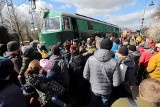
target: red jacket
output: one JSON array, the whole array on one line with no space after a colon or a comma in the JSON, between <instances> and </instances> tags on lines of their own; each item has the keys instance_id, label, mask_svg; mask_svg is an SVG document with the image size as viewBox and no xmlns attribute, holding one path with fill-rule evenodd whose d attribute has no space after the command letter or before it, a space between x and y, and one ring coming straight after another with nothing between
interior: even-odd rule
<instances>
[{"instance_id":1,"label":"red jacket","mask_svg":"<svg viewBox=\"0 0 160 107\"><path fill-rule=\"evenodd\" d=\"M150 48L154 49L155 47L155 43L149 43Z\"/></svg>"},{"instance_id":2,"label":"red jacket","mask_svg":"<svg viewBox=\"0 0 160 107\"><path fill-rule=\"evenodd\" d=\"M137 49L140 53L141 55L143 51L144 53L144 47L138 47L138 49Z\"/></svg>"},{"instance_id":3,"label":"red jacket","mask_svg":"<svg viewBox=\"0 0 160 107\"><path fill-rule=\"evenodd\" d=\"M144 50L144 52L142 52L140 57L139 60L139 65L145 67L149 66L148 65L148 63L150 59L154 54L154 50L152 49L146 49L148 50Z\"/></svg>"}]
</instances>

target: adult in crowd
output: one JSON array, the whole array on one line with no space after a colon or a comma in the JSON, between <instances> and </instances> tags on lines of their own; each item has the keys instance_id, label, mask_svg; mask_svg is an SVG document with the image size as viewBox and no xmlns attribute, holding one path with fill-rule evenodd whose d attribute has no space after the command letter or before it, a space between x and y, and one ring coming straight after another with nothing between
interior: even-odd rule
<instances>
[{"instance_id":1,"label":"adult in crowd","mask_svg":"<svg viewBox=\"0 0 160 107\"><path fill-rule=\"evenodd\" d=\"M128 45L129 43L127 39L126 39L122 41L122 46L120 47L124 47L128 48Z\"/></svg>"},{"instance_id":2,"label":"adult in crowd","mask_svg":"<svg viewBox=\"0 0 160 107\"><path fill-rule=\"evenodd\" d=\"M9 80L9 78L12 73L13 71L14 73L14 65L10 59L4 58L0 58L0 101L1 99L0 104L0 106L3 107L27 107L25 102L25 98L24 98L22 90L17 86Z\"/></svg>"},{"instance_id":3,"label":"adult in crowd","mask_svg":"<svg viewBox=\"0 0 160 107\"><path fill-rule=\"evenodd\" d=\"M153 38L149 38L149 43L148 43L151 49L154 49L156 45L156 43L155 43Z\"/></svg>"},{"instance_id":4,"label":"adult in crowd","mask_svg":"<svg viewBox=\"0 0 160 107\"><path fill-rule=\"evenodd\" d=\"M145 71L146 74L147 79L148 78L152 78L155 79L160 80L160 68L159 70L160 66L160 59L159 61L160 57L160 51L159 53L160 49L160 43L156 44L157 49L158 53L158 54L155 55L150 58L148 65Z\"/></svg>"},{"instance_id":5,"label":"adult in crowd","mask_svg":"<svg viewBox=\"0 0 160 107\"><path fill-rule=\"evenodd\" d=\"M119 64L121 60L125 58L128 54L128 48L124 47L120 48L118 52L116 54L118 57L118 62Z\"/></svg>"},{"instance_id":6,"label":"adult in crowd","mask_svg":"<svg viewBox=\"0 0 160 107\"><path fill-rule=\"evenodd\" d=\"M40 44L38 44L37 47L39 53L41 54L42 58L45 58L47 51L47 50L44 45Z\"/></svg>"},{"instance_id":7,"label":"adult in crowd","mask_svg":"<svg viewBox=\"0 0 160 107\"><path fill-rule=\"evenodd\" d=\"M39 95L39 99L41 103L41 105L47 105L45 104L49 101L51 101L55 104L59 105L61 107L66 107L66 104L60 100L59 100L58 96L60 96L58 95L64 93L65 90L63 86L58 83L53 79L54 74L55 73L51 71L51 67L52 67L51 63L47 65L47 62L45 62L49 59L45 59L41 61L44 63L40 66L39 60L35 60L31 61L25 74L26 80L26 85L31 86L37 89L37 91ZM43 71L41 68L41 66L42 66L43 66Z\"/></svg>"},{"instance_id":8,"label":"adult in crowd","mask_svg":"<svg viewBox=\"0 0 160 107\"><path fill-rule=\"evenodd\" d=\"M36 51L38 51L37 46L38 43L36 41L32 41L29 46L35 50Z\"/></svg>"},{"instance_id":9,"label":"adult in crowd","mask_svg":"<svg viewBox=\"0 0 160 107\"><path fill-rule=\"evenodd\" d=\"M68 69L69 67L69 62L71 57L70 50L70 46L68 42L67 41L63 43L63 46L64 50L62 54L62 56L64 60L67 65Z\"/></svg>"},{"instance_id":10,"label":"adult in crowd","mask_svg":"<svg viewBox=\"0 0 160 107\"><path fill-rule=\"evenodd\" d=\"M89 92L90 92L88 80L87 82L83 77L83 71L85 64L85 60L83 56L74 50L74 51L71 52L72 58L71 62L70 63L70 67L69 71L70 73L70 77L71 83L70 81L71 86L71 90L72 90L74 95L76 99L76 107L82 107L86 104L88 104L89 100Z\"/></svg>"},{"instance_id":11,"label":"adult in crowd","mask_svg":"<svg viewBox=\"0 0 160 107\"><path fill-rule=\"evenodd\" d=\"M19 73L18 78L23 80L24 74L26 71L30 62L35 59L39 60L43 58L42 57L40 53L31 47L29 47L25 49L24 52L22 59L22 66ZM22 83L21 85L23 85Z\"/></svg>"},{"instance_id":12,"label":"adult in crowd","mask_svg":"<svg viewBox=\"0 0 160 107\"><path fill-rule=\"evenodd\" d=\"M102 105L105 107L107 107L109 98L112 91L112 86L117 87L115 86L119 86L121 82L121 78L120 74L119 67L115 59L113 58L112 57L111 51L110 51L112 47L113 43L109 38L105 38L107 39L102 40L100 45L100 49L99 49L90 57L89 58L86 63L85 66L83 74L83 77L89 81L91 85L91 107L96 107L99 100L102 101Z\"/></svg>"},{"instance_id":13,"label":"adult in crowd","mask_svg":"<svg viewBox=\"0 0 160 107\"><path fill-rule=\"evenodd\" d=\"M130 45L128 49L129 49L129 52L128 57L129 57L134 61L136 65L136 69L138 70L138 62L140 55L140 54L137 50L135 45Z\"/></svg>"},{"instance_id":14,"label":"adult in crowd","mask_svg":"<svg viewBox=\"0 0 160 107\"><path fill-rule=\"evenodd\" d=\"M67 66L65 62L61 56L60 54L60 50L58 46L57 45L53 45L51 48L52 55L49 60L51 61L52 65L52 71L56 71L56 72L61 74L62 75L58 75L55 77L61 80L61 84L66 88L70 87L69 86L69 76Z\"/></svg>"},{"instance_id":15,"label":"adult in crowd","mask_svg":"<svg viewBox=\"0 0 160 107\"><path fill-rule=\"evenodd\" d=\"M150 48L148 44L146 43L144 47L144 51L142 52L140 56L138 66L139 64L138 78L137 76L138 82L138 84L141 82L144 77L144 71L145 69L148 65L148 63L150 59L153 55L154 54L154 50Z\"/></svg>"},{"instance_id":16,"label":"adult in crowd","mask_svg":"<svg viewBox=\"0 0 160 107\"><path fill-rule=\"evenodd\" d=\"M133 101L132 99L132 103L126 98L121 98L117 100L117 101L113 103L111 107L129 107L133 106L142 107L159 107L160 105L160 81L153 79L149 78L151 79L147 79L143 80L139 86L139 97L135 98L137 99Z\"/></svg>"},{"instance_id":17,"label":"adult in crowd","mask_svg":"<svg viewBox=\"0 0 160 107\"><path fill-rule=\"evenodd\" d=\"M93 54L96 49L96 47L95 49L92 45L92 40L90 39L88 39L87 42L86 52L82 54L84 55L83 56L87 58L88 60L89 56L93 55Z\"/></svg>"},{"instance_id":18,"label":"adult in crowd","mask_svg":"<svg viewBox=\"0 0 160 107\"><path fill-rule=\"evenodd\" d=\"M119 48L118 44L119 46L120 42L119 38L116 38L114 41L112 48L112 52L114 53L114 57L117 61L118 59L118 55L117 57L116 53L118 50L118 46Z\"/></svg>"},{"instance_id":19,"label":"adult in crowd","mask_svg":"<svg viewBox=\"0 0 160 107\"><path fill-rule=\"evenodd\" d=\"M11 59L14 65L14 73L13 71L10 77L14 82L15 83L18 85L20 85L18 80L17 77L20 71L22 64L22 58L20 52L20 44L18 42L14 41L10 41L9 43L8 41L7 48L8 51L4 53L3 57L10 59Z\"/></svg>"},{"instance_id":20,"label":"adult in crowd","mask_svg":"<svg viewBox=\"0 0 160 107\"><path fill-rule=\"evenodd\" d=\"M128 97L132 98L132 94L131 92L133 88L136 76L137 67L134 59L132 58L134 58L133 55L130 54L130 56L128 56L128 48L124 47L120 48L118 55L119 58L118 62L120 67L120 71L122 76L122 80L123 82L120 90L116 90L120 92L119 97ZM131 47L130 48L131 50Z\"/></svg>"},{"instance_id":21,"label":"adult in crowd","mask_svg":"<svg viewBox=\"0 0 160 107\"><path fill-rule=\"evenodd\" d=\"M144 45L146 44L141 43L137 46L137 49L140 53L141 55L143 51L144 53Z\"/></svg>"},{"instance_id":22,"label":"adult in crowd","mask_svg":"<svg viewBox=\"0 0 160 107\"><path fill-rule=\"evenodd\" d=\"M96 44L96 48L99 49L100 47L100 37L96 36L95 39Z\"/></svg>"}]
</instances>

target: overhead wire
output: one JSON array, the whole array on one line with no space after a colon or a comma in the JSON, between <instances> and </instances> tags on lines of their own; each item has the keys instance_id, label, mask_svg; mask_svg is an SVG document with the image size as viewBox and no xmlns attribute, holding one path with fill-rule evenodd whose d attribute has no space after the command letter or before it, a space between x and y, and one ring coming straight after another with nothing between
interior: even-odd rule
<instances>
[{"instance_id":1,"label":"overhead wire","mask_svg":"<svg viewBox=\"0 0 160 107\"><path fill-rule=\"evenodd\" d=\"M28 0L25 0L18 5L19 6L23 4L23 3L27 1Z\"/></svg>"}]
</instances>

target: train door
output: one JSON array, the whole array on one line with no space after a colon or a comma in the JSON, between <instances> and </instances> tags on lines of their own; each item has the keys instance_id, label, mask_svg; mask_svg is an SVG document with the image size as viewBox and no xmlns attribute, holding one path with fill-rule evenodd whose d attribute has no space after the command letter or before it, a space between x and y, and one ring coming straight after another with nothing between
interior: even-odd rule
<instances>
[{"instance_id":1,"label":"train door","mask_svg":"<svg viewBox=\"0 0 160 107\"><path fill-rule=\"evenodd\" d=\"M71 18L71 21L73 29L74 34L74 38L79 38L79 34L77 22L75 18Z\"/></svg>"}]
</instances>

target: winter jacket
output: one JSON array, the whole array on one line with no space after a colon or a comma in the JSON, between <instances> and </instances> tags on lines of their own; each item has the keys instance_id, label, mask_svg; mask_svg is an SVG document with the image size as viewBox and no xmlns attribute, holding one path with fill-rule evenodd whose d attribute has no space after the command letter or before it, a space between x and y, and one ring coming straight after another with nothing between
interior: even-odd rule
<instances>
[{"instance_id":1,"label":"winter jacket","mask_svg":"<svg viewBox=\"0 0 160 107\"><path fill-rule=\"evenodd\" d=\"M136 76L136 70L137 72L136 64L134 60L128 56L126 57L125 57L121 60L119 64L120 66L120 70L122 77L123 85L126 90L130 91L130 86L134 86L134 84Z\"/></svg>"},{"instance_id":2,"label":"winter jacket","mask_svg":"<svg viewBox=\"0 0 160 107\"><path fill-rule=\"evenodd\" d=\"M113 42L112 51L114 54L115 54L118 49L118 44L114 43Z\"/></svg>"},{"instance_id":3,"label":"winter jacket","mask_svg":"<svg viewBox=\"0 0 160 107\"><path fill-rule=\"evenodd\" d=\"M56 75L54 79L58 81L57 82L59 81L59 83L67 88L68 86L69 88L69 76L67 66L65 62L62 58L63 57L61 57L57 55L52 55L49 60L51 61L53 68L52 66L52 71L56 72Z\"/></svg>"},{"instance_id":4,"label":"winter jacket","mask_svg":"<svg viewBox=\"0 0 160 107\"><path fill-rule=\"evenodd\" d=\"M83 102L83 105L85 102L86 104L88 100L89 102L90 91L89 82L85 79L83 77L83 71L85 64L85 60L82 55L75 55L77 56L73 56L72 61L70 64L69 75L70 73L70 78L71 82L70 83L70 87L71 91L75 94L76 98L77 104L78 105L80 106ZM80 101L78 100L79 98L80 100Z\"/></svg>"},{"instance_id":5,"label":"winter jacket","mask_svg":"<svg viewBox=\"0 0 160 107\"><path fill-rule=\"evenodd\" d=\"M23 75L26 71L30 62L35 59L39 60L42 59L42 55L37 51L36 52L33 48L29 48L24 54L23 58L22 59L22 66L20 70L20 73L18 74Z\"/></svg>"},{"instance_id":6,"label":"winter jacket","mask_svg":"<svg viewBox=\"0 0 160 107\"><path fill-rule=\"evenodd\" d=\"M136 66L136 70L138 70L138 62L140 57L140 53L137 51L131 53L127 56L130 58L135 62Z\"/></svg>"},{"instance_id":7,"label":"winter jacket","mask_svg":"<svg viewBox=\"0 0 160 107\"><path fill-rule=\"evenodd\" d=\"M88 57L92 55L93 55L93 54L96 49L97 48L92 47L88 47L87 46L86 51L84 54L83 52L83 56L88 56Z\"/></svg>"},{"instance_id":8,"label":"winter jacket","mask_svg":"<svg viewBox=\"0 0 160 107\"><path fill-rule=\"evenodd\" d=\"M121 82L121 77L119 69L119 67L116 60L113 58L112 57L111 51L103 49L98 49L100 50L95 51L94 55L90 57L89 58L86 63L85 66L83 74L83 77L89 81L91 85L91 90L95 93L103 95L107 95L111 93L112 89L112 86L119 86Z\"/></svg>"},{"instance_id":9,"label":"winter jacket","mask_svg":"<svg viewBox=\"0 0 160 107\"><path fill-rule=\"evenodd\" d=\"M24 74L26 71L30 62L33 60L34 60L34 59L26 57L23 57L22 60L22 66L20 70L20 74L19 72L20 75L24 75Z\"/></svg>"},{"instance_id":10,"label":"winter jacket","mask_svg":"<svg viewBox=\"0 0 160 107\"><path fill-rule=\"evenodd\" d=\"M11 52L5 52L3 55L3 57L11 59L14 64L14 68L16 72L19 72L21 68L22 64L22 59L20 55L21 54L14 54Z\"/></svg>"},{"instance_id":11,"label":"winter jacket","mask_svg":"<svg viewBox=\"0 0 160 107\"><path fill-rule=\"evenodd\" d=\"M141 55L143 51L144 53L144 47L138 47L138 49L137 49L140 53Z\"/></svg>"},{"instance_id":12,"label":"winter jacket","mask_svg":"<svg viewBox=\"0 0 160 107\"><path fill-rule=\"evenodd\" d=\"M5 52L3 56L3 57L11 59L12 63L13 61L14 67L14 72L12 72L11 76L10 74L10 78L16 85L20 86L20 84L17 77L19 72L20 72L21 66L22 68L22 59L20 55L21 54L14 54L11 52Z\"/></svg>"},{"instance_id":13,"label":"winter jacket","mask_svg":"<svg viewBox=\"0 0 160 107\"><path fill-rule=\"evenodd\" d=\"M118 59L118 55L117 57L116 52L118 49L118 44L114 43L112 47L112 52L114 53L114 57L117 61Z\"/></svg>"},{"instance_id":14,"label":"winter jacket","mask_svg":"<svg viewBox=\"0 0 160 107\"><path fill-rule=\"evenodd\" d=\"M111 107L131 107L128 102L126 98L121 98L119 99L113 103ZM135 101L138 107L159 107L157 106L142 99L138 97L137 97ZM132 105L132 107L133 107L133 106Z\"/></svg>"},{"instance_id":15,"label":"winter jacket","mask_svg":"<svg viewBox=\"0 0 160 107\"><path fill-rule=\"evenodd\" d=\"M147 67L148 63L150 59L153 55L154 51L153 49L146 49L148 50L144 50L144 53L143 51L139 59L139 65L145 67Z\"/></svg>"},{"instance_id":16,"label":"winter jacket","mask_svg":"<svg viewBox=\"0 0 160 107\"><path fill-rule=\"evenodd\" d=\"M136 64L138 64L139 56L140 58L140 53L137 51L133 51L135 52L131 52L128 56L129 57L133 60L134 60Z\"/></svg>"},{"instance_id":17,"label":"winter jacket","mask_svg":"<svg viewBox=\"0 0 160 107\"><path fill-rule=\"evenodd\" d=\"M17 86L8 80L0 80L0 98L3 102L4 100L4 107L27 107L23 93L21 89ZM7 97L3 99L2 97Z\"/></svg>"},{"instance_id":18,"label":"winter jacket","mask_svg":"<svg viewBox=\"0 0 160 107\"><path fill-rule=\"evenodd\" d=\"M68 69L69 67L69 62L71 58L71 55L69 51L64 51L62 54L62 56L64 60L67 65Z\"/></svg>"},{"instance_id":19,"label":"winter jacket","mask_svg":"<svg viewBox=\"0 0 160 107\"><path fill-rule=\"evenodd\" d=\"M155 79L160 80L160 51L159 53L151 57L147 67L146 70L146 74L147 72L146 76L149 78L151 78Z\"/></svg>"}]
</instances>

